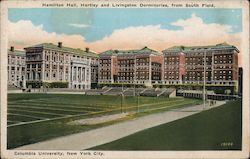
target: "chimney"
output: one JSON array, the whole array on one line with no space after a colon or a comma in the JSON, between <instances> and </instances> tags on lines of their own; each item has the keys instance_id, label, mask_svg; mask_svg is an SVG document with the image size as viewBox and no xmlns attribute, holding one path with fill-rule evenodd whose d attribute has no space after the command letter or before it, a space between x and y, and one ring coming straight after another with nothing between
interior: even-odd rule
<instances>
[{"instance_id":1,"label":"chimney","mask_svg":"<svg viewBox=\"0 0 250 159\"><path fill-rule=\"evenodd\" d=\"M14 46L11 46L10 49L10 51L14 52Z\"/></svg>"},{"instance_id":2,"label":"chimney","mask_svg":"<svg viewBox=\"0 0 250 159\"><path fill-rule=\"evenodd\" d=\"M87 46L86 48L86 52L89 52L89 48Z\"/></svg>"},{"instance_id":3,"label":"chimney","mask_svg":"<svg viewBox=\"0 0 250 159\"><path fill-rule=\"evenodd\" d=\"M58 42L58 47L61 48L62 48L62 42Z\"/></svg>"}]
</instances>

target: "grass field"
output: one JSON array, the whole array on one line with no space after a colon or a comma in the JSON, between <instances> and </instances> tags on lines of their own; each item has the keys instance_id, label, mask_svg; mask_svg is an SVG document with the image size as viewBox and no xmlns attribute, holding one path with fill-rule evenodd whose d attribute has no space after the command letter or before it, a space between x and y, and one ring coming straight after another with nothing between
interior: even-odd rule
<instances>
[{"instance_id":1,"label":"grass field","mask_svg":"<svg viewBox=\"0 0 250 159\"><path fill-rule=\"evenodd\" d=\"M242 124L242 103L239 99L238 101L231 101L222 106L212 109L175 121L155 127L145 130L109 143L92 148L92 150L241 150Z\"/></svg>"},{"instance_id":2,"label":"grass field","mask_svg":"<svg viewBox=\"0 0 250 159\"><path fill-rule=\"evenodd\" d=\"M201 100L196 100L180 98L138 97L129 97L107 96L89 96L73 94L42 94L24 93L22 94L8 94L8 127L7 131L8 137L8 148L14 148L23 145L37 142L56 137L70 134L84 131L115 123L117 121L93 125L71 125L67 123L73 120L87 118L95 116L99 116L123 112L130 112L135 114L129 118L167 110L173 108L189 105L199 104Z\"/></svg>"},{"instance_id":3,"label":"grass field","mask_svg":"<svg viewBox=\"0 0 250 159\"><path fill-rule=\"evenodd\" d=\"M195 101L181 98L169 98L139 97L139 99L132 97L123 97L121 100L121 97L107 96L85 96L81 95L59 94L10 94L8 97L8 125L9 127L22 124L29 123L46 120L52 120L56 119L69 118L81 116L82 117L91 115L95 114L116 113L121 111L126 112L137 111L139 104L139 112L149 112L153 110L162 109L166 108L170 106L174 106L186 104L193 104Z\"/></svg>"}]
</instances>

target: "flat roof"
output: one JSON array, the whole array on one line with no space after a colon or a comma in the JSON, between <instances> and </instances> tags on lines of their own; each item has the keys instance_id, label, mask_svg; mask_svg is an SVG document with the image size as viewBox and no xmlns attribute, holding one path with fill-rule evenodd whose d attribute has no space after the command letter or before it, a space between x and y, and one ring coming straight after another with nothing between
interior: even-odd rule
<instances>
[{"instance_id":1,"label":"flat roof","mask_svg":"<svg viewBox=\"0 0 250 159\"><path fill-rule=\"evenodd\" d=\"M83 49L77 48L78 49L63 46L61 47L57 47L59 46L52 43L42 43L40 44L35 45L33 46L27 47L24 49L33 48L38 48L51 49L55 50L62 51L78 55L81 55L93 57L98 57L98 54L97 54L92 51L88 51L88 52L85 50L81 50Z\"/></svg>"},{"instance_id":2,"label":"flat roof","mask_svg":"<svg viewBox=\"0 0 250 159\"><path fill-rule=\"evenodd\" d=\"M8 50L8 54L12 54L18 56L25 56L25 51L17 50L11 51L9 48Z\"/></svg>"},{"instance_id":3,"label":"flat roof","mask_svg":"<svg viewBox=\"0 0 250 159\"><path fill-rule=\"evenodd\" d=\"M154 50L147 47L145 47L141 49L127 50L112 50L114 49L108 50L99 54L101 56L131 56L146 55L152 55L150 54L157 55L163 55L157 51Z\"/></svg>"},{"instance_id":4,"label":"flat roof","mask_svg":"<svg viewBox=\"0 0 250 159\"><path fill-rule=\"evenodd\" d=\"M186 52L197 51L202 50L202 51L206 50L210 51L208 50L214 50L229 49L233 49L237 51L238 53L239 51L236 47L225 42L224 43L220 43L215 45L199 46L174 46L167 49L163 50L163 52L182 52L180 51Z\"/></svg>"}]
</instances>

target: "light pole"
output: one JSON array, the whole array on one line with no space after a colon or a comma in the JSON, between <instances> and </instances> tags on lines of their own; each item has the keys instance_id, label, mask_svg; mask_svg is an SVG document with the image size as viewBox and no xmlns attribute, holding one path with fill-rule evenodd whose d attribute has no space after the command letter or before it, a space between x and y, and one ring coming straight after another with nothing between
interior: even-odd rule
<instances>
[{"instance_id":1,"label":"light pole","mask_svg":"<svg viewBox=\"0 0 250 159\"><path fill-rule=\"evenodd\" d=\"M139 92L137 92L137 113L139 113Z\"/></svg>"},{"instance_id":2,"label":"light pole","mask_svg":"<svg viewBox=\"0 0 250 159\"><path fill-rule=\"evenodd\" d=\"M137 113L139 113L139 92L136 91L137 89L135 85L135 82L134 84L134 97L136 97L137 102L136 100L137 106Z\"/></svg>"},{"instance_id":3,"label":"light pole","mask_svg":"<svg viewBox=\"0 0 250 159\"><path fill-rule=\"evenodd\" d=\"M134 91L133 95L135 98L136 94L136 90L135 81L134 84Z\"/></svg>"},{"instance_id":4,"label":"light pole","mask_svg":"<svg viewBox=\"0 0 250 159\"><path fill-rule=\"evenodd\" d=\"M124 97L123 90L123 84L122 82L122 86L121 99L121 113L123 113L123 95Z\"/></svg>"}]
</instances>

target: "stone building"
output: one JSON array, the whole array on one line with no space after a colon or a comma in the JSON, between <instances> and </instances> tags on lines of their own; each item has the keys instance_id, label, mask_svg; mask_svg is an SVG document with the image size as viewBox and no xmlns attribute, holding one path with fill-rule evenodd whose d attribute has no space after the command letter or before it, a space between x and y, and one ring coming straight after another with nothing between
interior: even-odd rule
<instances>
[{"instance_id":1,"label":"stone building","mask_svg":"<svg viewBox=\"0 0 250 159\"><path fill-rule=\"evenodd\" d=\"M96 77L91 78L91 73L97 71L96 66L98 62L98 55L86 48L86 50L68 48L70 47L64 47L60 41L57 46L51 43L44 43L28 47L25 48L26 52L27 79L27 81L37 81L50 83L57 82L63 82L68 84L68 88L77 89L90 89L92 81L96 83Z\"/></svg>"},{"instance_id":2,"label":"stone building","mask_svg":"<svg viewBox=\"0 0 250 159\"><path fill-rule=\"evenodd\" d=\"M23 51L17 50L16 51L12 45L11 47L8 51L8 68L7 66L8 74L8 85L14 85L15 87L24 88L26 87L26 82L25 78L26 74L26 65L25 60L26 60L25 56L25 52Z\"/></svg>"}]
</instances>

